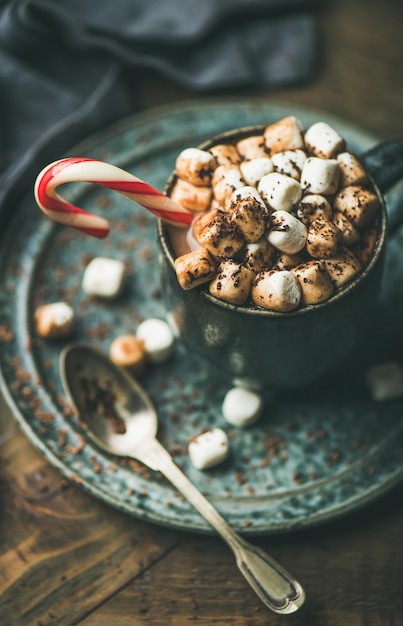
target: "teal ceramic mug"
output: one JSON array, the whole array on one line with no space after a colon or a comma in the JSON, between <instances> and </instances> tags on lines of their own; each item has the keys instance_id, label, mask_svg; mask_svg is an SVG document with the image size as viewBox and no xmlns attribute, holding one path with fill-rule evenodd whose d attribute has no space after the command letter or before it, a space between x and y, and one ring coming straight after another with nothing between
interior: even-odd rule
<instances>
[{"instance_id":1,"label":"teal ceramic mug","mask_svg":"<svg viewBox=\"0 0 403 626\"><path fill-rule=\"evenodd\" d=\"M211 368L226 373L234 382L258 388L290 389L306 385L328 374L343 362L354 349L368 330L371 319L369 312L374 311L381 285L389 221L383 194L403 176L403 139L380 144L360 157L372 182L373 189L380 199L381 209L378 219L379 233L376 245L369 263L354 279L323 303L303 307L288 313L283 313L229 304L212 296L204 285L185 292L179 285L174 268L175 254L166 224L159 222L159 241L161 249L161 273L164 299L169 319L177 336L191 350L209 361ZM226 132L200 145L205 150L218 143L234 141L251 134L261 134L264 128L259 126ZM168 196L176 180L175 171L168 180L165 190ZM395 228L403 219L403 214L390 220Z\"/></svg>"}]
</instances>

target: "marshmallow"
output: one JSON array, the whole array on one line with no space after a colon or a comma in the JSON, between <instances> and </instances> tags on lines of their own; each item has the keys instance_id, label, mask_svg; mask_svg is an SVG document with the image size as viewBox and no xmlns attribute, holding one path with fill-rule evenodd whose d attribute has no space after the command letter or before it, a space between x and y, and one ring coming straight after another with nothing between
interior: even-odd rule
<instances>
[{"instance_id":1,"label":"marshmallow","mask_svg":"<svg viewBox=\"0 0 403 626\"><path fill-rule=\"evenodd\" d=\"M360 240L352 249L352 251L361 264L365 267L372 257L379 235L377 227L373 225L364 230L361 234Z\"/></svg>"},{"instance_id":2,"label":"marshmallow","mask_svg":"<svg viewBox=\"0 0 403 626\"><path fill-rule=\"evenodd\" d=\"M304 304L311 305L320 303L328 299L334 291L334 287L329 274L321 262L317 261L311 261L298 266L291 270L298 280L301 288L302 300Z\"/></svg>"},{"instance_id":3,"label":"marshmallow","mask_svg":"<svg viewBox=\"0 0 403 626\"><path fill-rule=\"evenodd\" d=\"M196 148L187 148L180 153L176 160L176 174L182 179L196 186L205 186L210 184L213 173L217 166L216 158L209 152Z\"/></svg>"},{"instance_id":4,"label":"marshmallow","mask_svg":"<svg viewBox=\"0 0 403 626\"><path fill-rule=\"evenodd\" d=\"M358 274L361 269L361 264L352 252L347 248L340 246L337 255L323 261L333 283L337 288L341 287L354 278Z\"/></svg>"},{"instance_id":5,"label":"marshmallow","mask_svg":"<svg viewBox=\"0 0 403 626\"><path fill-rule=\"evenodd\" d=\"M303 127L300 121L293 116L289 116L267 127L264 132L264 136L266 151L271 155L277 152L281 152L286 150L299 149L304 147L303 135L304 131Z\"/></svg>"},{"instance_id":6,"label":"marshmallow","mask_svg":"<svg viewBox=\"0 0 403 626\"><path fill-rule=\"evenodd\" d=\"M226 434L221 428L213 428L194 436L190 441L188 445L188 452L190 460L195 468L201 470L208 469L222 462L228 457L229 451L229 442Z\"/></svg>"},{"instance_id":7,"label":"marshmallow","mask_svg":"<svg viewBox=\"0 0 403 626\"><path fill-rule=\"evenodd\" d=\"M64 302L56 302L39 306L35 311L34 318L35 320L36 330L39 336L49 339L59 338L63 338L67 337L71 334L74 320L74 312L71 306Z\"/></svg>"},{"instance_id":8,"label":"marshmallow","mask_svg":"<svg viewBox=\"0 0 403 626\"><path fill-rule=\"evenodd\" d=\"M302 150L286 150L286 151L273 154L272 158L271 158L274 170L280 173L291 177L297 180L300 180L302 169L307 157L305 152Z\"/></svg>"},{"instance_id":9,"label":"marshmallow","mask_svg":"<svg viewBox=\"0 0 403 626\"><path fill-rule=\"evenodd\" d=\"M308 230L306 245L307 252L315 259L320 259L334 257L337 253L338 247L341 237L341 232L335 224L323 218L318 218L311 223Z\"/></svg>"},{"instance_id":10,"label":"marshmallow","mask_svg":"<svg viewBox=\"0 0 403 626\"><path fill-rule=\"evenodd\" d=\"M288 254L295 254L301 251L305 245L307 237L307 230L305 226L302 222L286 211L276 211L270 215L270 226L269 230L266 234L268 241L277 249Z\"/></svg>"},{"instance_id":11,"label":"marshmallow","mask_svg":"<svg viewBox=\"0 0 403 626\"><path fill-rule=\"evenodd\" d=\"M201 212L208 209L212 200L212 188L205 186L196 186L182 179L177 179L175 184L170 193L170 197L184 208L194 212Z\"/></svg>"},{"instance_id":12,"label":"marshmallow","mask_svg":"<svg viewBox=\"0 0 403 626\"><path fill-rule=\"evenodd\" d=\"M178 281L181 287L185 290L189 290L194 288L211 280L214 276L216 272L215 267L215 262L207 250L203 249L195 250L179 257L175 261L175 269Z\"/></svg>"},{"instance_id":13,"label":"marshmallow","mask_svg":"<svg viewBox=\"0 0 403 626\"><path fill-rule=\"evenodd\" d=\"M232 194L233 191L245 185L245 182L242 178L240 170L238 166L227 167L223 165L219 165L215 171L212 180L212 186L214 198L221 204L223 204L228 196Z\"/></svg>"},{"instance_id":14,"label":"marshmallow","mask_svg":"<svg viewBox=\"0 0 403 626\"><path fill-rule=\"evenodd\" d=\"M333 212L330 204L326 198L319 194L308 194L301 199L298 205L297 212L297 216L307 227L316 218L323 217L331 221Z\"/></svg>"},{"instance_id":15,"label":"marshmallow","mask_svg":"<svg viewBox=\"0 0 403 626\"><path fill-rule=\"evenodd\" d=\"M267 153L265 147L264 137L262 135L258 136L252 136L242 139L237 142L236 147L243 160L251 160L263 157L267 157Z\"/></svg>"},{"instance_id":16,"label":"marshmallow","mask_svg":"<svg viewBox=\"0 0 403 626\"><path fill-rule=\"evenodd\" d=\"M360 235L358 231L348 218L344 214L339 211L335 211L333 217L333 222L341 232L341 243L346 246L351 246L357 243L360 239Z\"/></svg>"},{"instance_id":17,"label":"marshmallow","mask_svg":"<svg viewBox=\"0 0 403 626\"><path fill-rule=\"evenodd\" d=\"M367 385L373 399L377 401L382 401L395 399L403 396L403 370L399 363L392 361L376 364L367 370L366 377Z\"/></svg>"},{"instance_id":18,"label":"marshmallow","mask_svg":"<svg viewBox=\"0 0 403 626\"><path fill-rule=\"evenodd\" d=\"M289 270L305 262L306 258L303 253L291 254L282 253L278 257L273 268L277 270Z\"/></svg>"},{"instance_id":19,"label":"marshmallow","mask_svg":"<svg viewBox=\"0 0 403 626\"><path fill-rule=\"evenodd\" d=\"M222 165L231 167L233 165L238 165L241 161L241 157L234 145L228 144L219 144L210 148L209 150L215 158L218 165Z\"/></svg>"},{"instance_id":20,"label":"marshmallow","mask_svg":"<svg viewBox=\"0 0 403 626\"><path fill-rule=\"evenodd\" d=\"M260 157L254 159L242 162L240 165L241 174L247 185L256 185L265 175L273 171L273 164L270 158L266 157Z\"/></svg>"},{"instance_id":21,"label":"marshmallow","mask_svg":"<svg viewBox=\"0 0 403 626\"><path fill-rule=\"evenodd\" d=\"M243 265L255 273L265 270L271 269L277 257L277 251L264 237L253 243L246 243L243 261Z\"/></svg>"},{"instance_id":22,"label":"marshmallow","mask_svg":"<svg viewBox=\"0 0 403 626\"><path fill-rule=\"evenodd\" d=\"M345 148L345 140L328 124L324 122L317 122L308 129L305 134L305 144L309 151L319 157L326 159L332 158Z\"/></svg>"},{"instance_id":23,"label":"marshmallow","mask_svg":"<svg viewBox=\"0 0 403 626\"><path fill-rule=\"evenodd\" d=\"M380 201L377 195L365 188L359 185L351 185L341 190L334 199L334 208L344 213L349 220L359 229L363 228L373 221L380 207Z\"/></svg>"},{"instance_id":24,"label":"marshmallow","mask_svg":"<svg viewBox=\"0 0 403 626\"><path fill-rule=\"evenodd\" d=\"M279 173L274 172L266 175L262 178L258 184L258 191L266 203L274 210L290 211L294 204L298 203L302 195L302 191L300 183L294 179Z\"/></svg>"},{"instance_id":25,"label":"marshmallow","mask_svg":"<svg viewBox=\"0 0 403 626\"><path fill-rule=\"evenodd\" d=\"M246 242L254 242L261 238L264 233L266 224L265 219L267 215L267 207L255 188L250 186L246 186L235 190L231 196L228 211L230 216L230 220L236 225L242 234Z\"/></svg>"},{"instance_id":26,"label":"marshmallow","mask_svg":"<svg viewBox=\"0 0 403 626\"><path fill-rule=\"evenodd\" d=\"M342 187L355 184L364 185L368 184L368 176L363 166L357 157L353 154L349 152L344 152L337 155L337 160L339 164L340 172L340 182Z\"/></svg>"},{"instance_id":27,"label":"marshmallow","mask_svg":"<svg viewBox=\"0 0 403 626\"><path fill-rule=\"evenodd\" d=\"M122 289L125 269L122 261L103 257L94 257L87 266L84 272L82 282L82 288L86 294L97 296L107 299L114 299L119 295Z\"/></svg>"},{"instance_id":28,"label":"marshmallow","mask_svg":"<svg viewBox=\"0 0 403 626\"><path fill-rule=\"evenodd\" d=\"M281 271L274 271L262 272L258 274L252 286L251 295L253 302L259 307L279 312L286 312L291 311L299 306L301 299L301 290L297 279L292 272L285 270Z\"/></svg>"},{"instance_id":29,"label":"marshmallow","mask_svg":"<svg viewBox=\"0 0 403 626\"><path fill-rule=\"evenodd\" d=\"M226 421L234 426L242 428L247 427L257 421L261 414L263 407L263 399L260 394L244 387L234 387L227 392L223 400L222 409L223 416Z\"/></svg>"},{"instance_id":30,"label":"marshmallow","mask_svg":"<svg viewBox=\"0 0 403 626\"><path fill-rule=\"evenodd\" d=\"M231 223L227 214L220 210L214 210L201 215L193 224L193 230L195 238L202 247L205 248L215 257L226 259L234 257L244 246L244 239L234 223Z\"/></svg>"},{"instance_id":31,"label":"marshmallow","mask_svg":"<svg viewBox=\"0 0 403 626\"><path fill-rule=\"evenodd\" d=\"M155 363L160 363L168 359L172 351L174 343L174 337L169 325L163 320L155 318L149 318L140 323L136 331L136 337L144 342L145 350L150 360Z\"/></svg>"},{"instance_id":32,"label":"marshmallow","mask_svg":"<svg viewBox=\"0 0 403 626\"><path fill-rule=\"evenodd\" d=\"M240 305L244 303L250 295L251 287L255 274L249 269L239 264L232 261L226 261L221 263L217 271L217 274L210 283L209 288L211 295L232 304Z\"/></svg>"},{"instance_id":33,"label":"marshmallow","mask_svg":"<svg viewBox=\"0 0 403 626\"><path fill-rule=\"evenodd\" d=\"M310 193L328 195L334 194L338 187L340 174L338 161L334 159L324 159L315 157L311 157L306 160L301 173L301 184L303 189Z\"/></svg>"},{"instance_id":34,"label":"marshmallow","mask_svg":"<svg viewBox=\"0 0 403 626\"><path fill-rule=\"evenodd\" d=\"M109 355L111 360L117 365L126 369L135 376L139 376L144 373L147 362L147 354L145 348L144 341L133 335L124 335L116 338L110 346Z\"/></svg>"}]
</instances>

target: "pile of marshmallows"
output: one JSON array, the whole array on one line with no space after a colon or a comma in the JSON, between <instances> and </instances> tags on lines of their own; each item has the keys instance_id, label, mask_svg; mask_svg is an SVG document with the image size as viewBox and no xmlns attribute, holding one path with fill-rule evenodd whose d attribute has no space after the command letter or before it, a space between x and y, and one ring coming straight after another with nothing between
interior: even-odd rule
<instances>
[{"instance_id":1,"label":"pile of marshmallows","mask_svg":"<svg viewBox=\"0 0 403 626\"><path fill-rule=\"evenodd\" d=\"M301 305L313 305L325 301L338 289L355 277L370 258L378 236L375 221L380 205L378 197L371 189L365 170L356 156L346 150L346 142L331 126L323 122L314 123L306 132L297 117L289 116L265 128L262 135L245 137L236 142L216 145L207 150L188 148L180 153L176 162L176 181L170 196L196 215L192 226L191 251L176 259L175 267L179 283L185 291L207 282L212 296L236 305L243 305L248 302L260 308L283 312L291 311Z\"/></svg>"}]
</instances>

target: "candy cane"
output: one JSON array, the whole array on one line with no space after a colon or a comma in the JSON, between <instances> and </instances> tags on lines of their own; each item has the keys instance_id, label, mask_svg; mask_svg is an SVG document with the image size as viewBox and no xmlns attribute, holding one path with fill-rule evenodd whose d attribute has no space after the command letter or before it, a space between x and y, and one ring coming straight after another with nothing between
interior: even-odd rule
<instances>
[{"instance_id":1,"label":"candy cane","mask_svg":"<svg viewBox=\"0 0 403 626\"><path fill-rule=\"evenodd\" d=\"M113 165L87 158L80 158L70 157L51 163L42 170L38 176L35 185L35 198L39 206L46 215L55 221L69 226L97 238L105 238L108 234L110 229L109 222L105 219L82 209L70 203L57 194L56 188L63 183L78 182L94 183L115 191L129 198L148 210L158 217L177 226L187 227L193 221L193 215L170 198L164 194L133 175Z\"/></svg>"}]
</instances>

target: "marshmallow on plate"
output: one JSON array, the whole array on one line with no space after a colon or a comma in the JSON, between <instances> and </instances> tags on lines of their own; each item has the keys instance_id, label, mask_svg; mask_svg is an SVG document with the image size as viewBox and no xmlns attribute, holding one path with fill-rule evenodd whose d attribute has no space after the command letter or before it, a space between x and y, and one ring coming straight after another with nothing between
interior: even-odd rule
<instances>
[{"instance_id":1,"label":"marshmallow on plate","mask_svg":"<svg viewBox=\"0 0 403 626\"><path fill-rule=\"evenodd\" d=\"M226 261L221 263L217 271L217 274L209 284L209 290L212 295L231 304L241 305L246 301L249 296L251 288L255 275L251 270L233 261Z\"/></svg>"},{"instance_id":2,"label":"marshmallow on plate","mask_svg":"<svg viewBox=\"0 0 403 626\"><path fill-rule=\"evenodd\" d=\"M197 212L201 212L206 210L209 208L212 198L212 191L210 186L197 186L179 178L176 182L170 193L170 197L184 208L190 211Z\"/></svg>"},{"instance_id":3,"label":"marshmallow on plate","mask_svg":"<svg viewBox=\"0 0 403 626\"><path fill-rule=\"evenodd\" d=\"M273 164L271 159L267 157L260 157L254 159L242 162L240 165L241 174L247 185L255 185L267 174L273 172Z\"/></svg>"},{"instance_id":4,"label":"marshmallow on plate","mask_svg":"<svg viewBox=\"0 0 403 626\"><path fill-rule=\"evenodd\" d=\"M136 331L136 337L144 342L145 350L151 361L155 363L160 363L168 359L172 351L174 343L174 337L171 329L167 322L161 319L153 318L149 318L140 323Z\"/></svg>"},{"instance_id":5,"label":"marshmallow on plate","mask_svg":"<svg viewBox=\"0 0 403 626\"><path fill-rule=\"evenodd\" d=\"M286 312L291 311L299 306L301 299L301 291L299 283L297 279L291 271L283 270L281 271L268 271L259 273L256 278L252 286L251 295L253 301L258 307L279 312Z\"/></svg>"},{"instance_id":6,"label":"marshmallow on plate","mask_svg":"<svg viewBox=\"0 0 403 626\"><path fill-rule=\"evenodd\" d=\"M116 298L120 294L123 284L125 268L123 262L119 260L103 257L94 257L87 266L84 272L82 283L82 287L85 293L90 295L97 296L108 299Z\"/></svg>"},{"instance_id":7,"label":"marshmallow on plate","mask_svg":"<svg viewBox=\"0 0 403 626\"><path fill-rule=\"evenodd\" d=\"M307 229L303 223L287 211L274 211L270 217L270 227L266 235L269 242L277 249L288 254L295 254L299 252L304 248L307 238Z\"/></svg>"},{"instance_id":8,"label":"marshmallow on plate","mask_svg":"<svg viewBox=\"0 0 403 626\"><path fill-rule=\"evenodd\" d=\"M331 158L341 151L345 149L345 140L328 124L324 122L317 122L308 129L305 134L305 145L312 153L319 157L327 159Z\"/></svg>"},{"instance_id":9,"label":"marshmallow on plate","mask_svg":"<svg viewBox=\"0 0 403 626\"><path fill-rule=\"evenodd\" d=\"M403 369L400 364L394 361L389 361L375 365L368 369L366 376L367 385L373 399L379 401L389 400L401 397L403 396Z\"/></svg>"},{"instance_id":10,"label":"marshmallow on plate","mask_svg":"<svg viewBox=\"0 0 403 626\"><path fill-rule=\"evenodd\" d=\"M117 365L126 369L135 376L139 376L144 373L147 362L147 355L143 341L137 337L132 335L124 335L115 338L110 346L109 355L111 360Z\"/></svg>"},{"instance_id":11,"label":"marshmallow on plate","mask_svg":"<svg viewBox=\"0 0 403 626\"><path fill-rule=\"evenodd\" d=\"M181 287L185 290L189 290L208 281L215 276L215 262L207 250L203 249L197 249L179 257L175 261L175 269L178 281Z\"/></svg>"},{"instance_id":12,"label":"marshmallow on plate","mask_svg":"<svg viewBox=\"0 0 403 626\"><path fill-rule=\"evenodd\" d=\"M42 337L50 339L57 338L65 338L71 334L74 318L74 312L71 306L64 302L56 302L39 306L36 310L34 315L37 334Z\"/></svg>"},{"instance_id":13,"label":"marshmallow on plate","mask_svg":"<svg viewBox=\"0 0 403 626\"><path fill-rule=\"evenodd\" d=\"M301 198L302 192L300 183L294 179L276 172L272 172L264 176L258 183L258 191L266 203L274 210L290 211L294 204L298 203Z\"/></svg>"},{"instance_id":14,"label":"marshmallow on plate","mask_svg":"<svg viewBox=\"0 0 403 626\"><path fill-rule=\"evenodd\" d=\"M302 150L286 150L286 151L273 154L271 158L273 164L274 170L280 173L291 177L297 180L300 179L303 166L306 160L306 153Z\"/></svg>"},{"instance_id":15,"label":"marshmallow on plate","mask_svg":"<svg viewBox=\"0 0 403 626\"><path fill-rule=\"evenodd\" d=\"M227 422L237 427L246 427L254 423L260 416L263 406L263 400L261 394L241 386L230 389L226 394L222 406L222 412L224 417Z\"/></svg>"},{"instance_id":16,"label":"marshmallow on plate","mask_svg":"<svg viewBox=\"0 0 403 626\"><path fill-rule=\"evenodd\" d=\"M190 460L195 468L201 470L208 469L222 462L228 457L229 451L229 442L226 434L221 428L212 428L193 437L188 444L188 452Z\"/></svg>"},{"instance_id":17,"label":"marshmallow on plate","mask_svg":"<svg viewBox=\"0 0 403 626\"><path fill-rule=\"evenodd\" d=\"M326 159L315 157L309 157L304 164L301 175L301 184L303 189L307 192L316 194L331 195L337 191L339 183L340 173L338 160L332 159Z\"/></svg>"},{"instance_id":18,"label":"marshmallow on plate","mask_svg":"<svg viewBox=\"0 0 403 626\"><path fill-rule=\"evenodd\" d=\"M288 150L304 148L304 142L303 137L304 133L304 129L300 121L295 116L288 116L267 127L264 132L264 136L266 151L271 155L277 152Z\"/></svg>"},{"instance_id":19,"label":"marshmallow on plate","mask_svg":"<svg viewBox=\"0 0 403 626\"><path fill-rule=\"evenodd\" d=\"M184 150L179 154L176 160L176 172L179 177L196 186L205 186L210 184L213 173L217 166L216 158L209 152L196 148L192 147Z\"/></svg>"}]
</instances>

